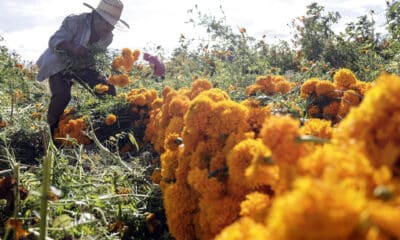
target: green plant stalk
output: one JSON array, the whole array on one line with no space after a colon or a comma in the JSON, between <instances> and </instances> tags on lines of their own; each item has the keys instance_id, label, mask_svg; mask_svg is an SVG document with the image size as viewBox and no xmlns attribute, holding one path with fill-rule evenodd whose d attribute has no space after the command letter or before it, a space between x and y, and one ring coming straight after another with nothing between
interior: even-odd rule
<instances>
[{"instance_id":1,"label":"green plant stalk","mask_svg":"<svg viewBox=\"0 0 400 240\"><path fill-rule=\"evenodd\" d=\"M54 158L54 154L52 150L48 150L47 154L44 158L43 165L43 176L42 189L41 200L40 221L40 240L45 240L47 237L47 216L48 198L48 194L50 186L50 177L52 162Z\"/></svg>"},{"instance_id":2,"label":"green plant stalk","mask_svg":"<svg viewBox=\"0 0 400 240\"><path fill-rule=\"evenodd\" d=\"M20 193L19 194L20 176L20 166L19 162L15 162L13 168L14 175L15 181L14 192L14 196L15 200L14 201L14 205L13 218L16 219L17 219L17 215L19 211Z\"/></svg>"}]
</instances>

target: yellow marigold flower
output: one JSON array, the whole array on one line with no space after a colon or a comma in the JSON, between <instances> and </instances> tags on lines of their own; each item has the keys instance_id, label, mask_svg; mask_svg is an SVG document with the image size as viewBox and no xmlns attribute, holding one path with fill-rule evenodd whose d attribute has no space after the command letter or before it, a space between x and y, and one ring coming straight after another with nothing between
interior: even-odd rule
<instances>
[{"instance_id":1,"label":"yellow marigold flower","mask_svg":"<svg viewBox=\"0 0 400 240\"><path fill-rule=\"evenodd\" d=\"M132 53L131 49L127 48L123 48L122 51L122 56L125 58L127 58L131 56L132 54Z\"/></svg>"},{"instance_id":2,"label":"yellow marigold flower","mask_svg":"<svg viewBox=\"0 0 400 240\"><path fill-rule=\"evenodd\" d=\"M245 139L237 144L227 156L227 162L229 173L229 179L235 184L249 188L251 187L255 187L254 180L252 174L250 173L248 179L246 176L246 169L251 165L254 158L257 158L254 162L255 165L260 165L258 162L262 161L270 157L270 151L260 140L252 139ZM273 176L263 176L267 182L273 180ZM260 178L260 182L262 181Z\"/></svg>"},{"instance_id":3,"label":"yellow marigold flower","mask_svg":"<svg viewBox=\"0 0 400 240\"><path fill-rule=\"evenodd\" d=\"M319 81L318 81L315 87L315 91L317 95L318 96L332 94L335 92L335 87L333 83L328 80L321 80Z\"/></svg>"},{"instance_id":4,"label":"yellow marigold flower","mask_svg":"<svg viewBox=\"0 0 400 240\"><path fill-rule=\"evenodd\" d=\"M260 105L259 101L245 100L245 101L241 103L246 106L249 109L249 113L247 118L247 122L250 126L253 131L258 134L260 132L262 125L265 121L266 119L272 115L270 106L260 106Z\"/></svg>"},{"instance_id":5,"label":"yellow marigold flower","mask_svg":"<svg viewBox=\"0 0 400 240\"><path fill-rule=\"evenodd\" d=\"M246 29L245 28L241 28L240 27L239 32L243 34L244 33L246 33Z\"/></svg>"},{"instance_id":6,"label":"yellow marigold flower","mask_svg":"<svg viewBox=\"0 0 400 240\"><path fill-rule=\"evenodd\" d=\"M115 124L115 123L117 119L116 115L112 114L108 114L105 120L105 124L108 126Z\"/></svg>"},{"instance_id":7,"label":"yellow marigold flower","mask_svg":"<svg viewBox=\"0 0 400 240\"><path fill-rule=\"evenodd\" d=\"M270 206L271 208L272 201L269 195L259 192L253 192L247 195L245 200L241 202L240 206L241 206L240 216L244 217L248 217L252 219L256 222L259 223L263 223L265 220L269 212Z\"/></svg>"},{"instance_id":8,"label":"yellow marigold flower","mask_svg":"<svg viewBox=\"0 0 400 240\"><path fill-rule=\"evenodd\" d=\"M370 216L370 221L371 221L381 229L384 231L389 233L397 239L399 239L400 237L400 228L399 230L400 222L400 209L396 206L391 206L387 204L383 204L382 202L372 202L368 208L368 212Z\"/></svg>"},{"instance_id":9,"label":"yellow marigold flower","mask_svg":"<svg viewBox=\"0 0 400 240\"><path fill-rule=\"evenodd\" d=\"M317 147L313 152L304 157L299 160L299 169L302 174L309 176L326 180L335 183L346 183L348 187L358 190L360 192L372 192L374 187L376 184L373 178L373 169L367 158L360 152L356 150L345 150L335 145L330 144L326 144L321 147Z\"/></svg>"},{"instance_id":10,"label":"yellow marigold flower","mask_svg":"<svg viewBox=\"0 0 400 240\"><path fill-rule=\"evenodd\" d=\"M135 96L135 99L133 103L139 106L145 106L147 102L146 99L145 95L143 94L139 94Z\"/></svg>"},{"instance_id":11,"label":"yellow marigold flower","mask_svg":"<svg viewBox=\"0 0 400 240\"><path fill-rule=\"evenodd\" d=\"M199 205L199 209L202 209L199 213L199 226L201 226L197 239L212 239L226 227L232 223L238 218L238 214L240 210L240 202L233 198L229 196L222 196L224 197L213 199L215 198L204 198L200 200Z\"/></svg>"},{"instance_id":12,"label":"yellow marigold flower","mask_svg":"<svg viewBox=\"0 0 400 240\"><path fill-rule=\"evenodd\" d=\"M192 101L187 112L184 117L185 125L188 130L198 131L205 132L209 123L210 115L210 114L215 106L215 103L209 98L205 96L200 96L198 97Z\"/></svg>"},{"instance_id":13,"label":"yellow marigold flower","mask_svg":"<svg viewBox=\"0 0 400 240\"><path fill-rule=\"evenodd\" d=\"M175 98L170 102L169 107L169 111L171 112L172 116L183 117L187 111L189 107L190 101L188 97L184 96L177 98Z\"/></svg>"},{"instance_id":14,"label":"yellow marigold flower","mask_svg":"<svg viewBox=\"0 0 400 240\"><path fill-rule=\"evenodd\" d=\"M357 79L355 75L351 70L346 68L341 68L343 69L340 69L333 75L334 83L338 88L339 89L343 90L348 89L351 85L356 83Z\"/></svg>"},{"instance_id":15,"label":"yellow marigold flower","mask_svg":"<svg viewBox=\"0 0 400 240\"><path fill-rule=\"evenodd\" d=\"M232 224L225 228L216 236L215 240L252 240L273 239L274 235L269 233L264 225L256 222L248 217L244 217L236 221Z\"/></svg>"},{"instance_id":16,"label":"yellow marigold flower","mask_svg":"<svg viewBox=\"0 0 400 240\"><path fill-rule=\"evenodd\" d=\"M302 155L303 149L302 145L298 144L295 140L300 134L300 123L298 120L294 119L289 116L272 116L265 121L260 133L260 137L266 145L270 148L272 152L272 156L273 160L277 163L293 163L297 162L298 158Z\"/></svg>"},{"instance_id":17,"label":"yellow marigold flower","mask_svg":"<svg viewBox=\"0 0 400 240\"><path fill-rule=\"evenodd\" d=\"M224 187L222 183L216 178L211 178L208 176L209 174L207 169L202 169L196 168L192 170L191 170L188 175L188 183L196 192L200 194L201 197L213 198L217 198L221 196L224 192Z\"/></svg>"},{"instance_id":18,"label":"yellow marigold flower","mask_svg":"<svg viewBox=\"0 0 400 240\"><path fill-rule=\"evenodd\" d=\"M218 137L226 135L226 136L233 132L244 131L248 130L249 126L247 122L248 109L244 106L236 102L232 101L221 101L214 104L215 106L212 112L210 112L211 116L209 120L209 124L208 124L206 129L206 133L210 136Z\"/></svg>"},{"instance_id":19,"label":"yellow marigold flower","mask_svg":"<svg viewBox=\"0 0 400 240\"><path fill-rule=\"evenodd\" d=\"M353 90L346 90L343 94L343 95L341 99L345 102L352 106L355 106L359 104L361 100L361 96Z\"/></svg>"},{"instance_id":20,"label":"yellow marigold flower","mask_svg":"<svg viewBox=\"0 0 400 240\"><path fill-rule=\"evenodd\" d=\"M200 93L206 90L208 90L212 88L212 86L211 82L207 79L197 79L192 83L191 92L191 99L193 99Z\"/></svg>"},{"instance_id":21,"label":"yellow marigold flower","mask_svg":"<svg viewBox=\"0 0 400 240\"><path fill-rule=\"evenodd\" d=\"M357 148L366 155L374 166L379 167L383 164L393 168L400 156L400 137L400 131L398 126L400 126L400 103L398 100L400 89L400 77L395 75L383 74L376 81L376 85L366 93L363 100L358 107L352 109L340 124L334 136L341 144L345 144L352 148Z\"/></svg>"},{"instance_id":22,"label":"yellow marigold flower","mask_svg":"<svg viewBox=\"0 0 400 240\"><path fill-rule=\"evenodd\" d=\"M115 86L123 87L130 83L131 81L128 75L124 74L120 74L118 75L114 75L109 77L108 79L108 83Z\"/></svg>"},{"instance_id":23,"label":"yellow marigold flower","mask_svg":"<svg viewBox=\"0 0 400 240\"><path fill-rule=\"evenodd\" d=\"M167 220L167 224L170 232L172 236L176 239L186 239L190 236L195 236L194 219L194 215L193 213L198 211L197 200L192 192L185 186L182 183L178 185L177 183L168 185L163 191L163 203L165 210Z\"/></svg>"},{"instance_id":24,"label":"yellow marigold flower","mask_svg":"<svg viewBox=\"0 0 400 240\"><path fill-rule=\"evenodd\" d=\"M170 86L166 86L162 91L161 93L163 98L166 98L169 93L173 91L174 91Z\"/></svg>"},{"instance_id":25,"label":"yellow marigold flower","mask_svg":"<svg viewBox=\"0 0 400 240\"><path fill-rule=\"evenodd\" d=\"M310 95L316 91L316 86L319 81L317 78L311 78L304 82L301 87L301 97L304 98L308 98L309 96Z\"/></svg>"},{"instance_id":26,"label":"yellow marigold flower","mask_svg":"<svg viewBox=\"0 0 400 240\"><path fill-rule=\"evenodd\" d=\"M104 84L97 84L95 87L95 91L99 94L103 94L109 90L109 86Z\"/></svg>"},{"instance_id":27,"label":"yellow marigold flower","mask_svg":"<svg viewBox=\"0 0 400 240\"><path fill-rule=\"evenodd\" d=\"M295 240L306 239L323 239L327 240L348 239L359 223L360 216L365 204L365 200L359 192L346 188L339 184L333 184L310 178L300 178L295 181L293 190L282 196L275 199L271 209L269 217L266 220L269 232L274 233L274 239L280 240L287 239ZM341 193L339 194L331 194L333 193Z\"/></svg>"},{"instance_id":28,"label":"yellow marigold flower","mask_svg":"<svg viewBox=\"0 0 400 240\"><path fill-rule=\"evenodd\" d=\"M114 58L114 59L112 63L112 67L117 70L121 67L122 67L123 63L123 58L121 57L118 57Z\"/></svg>"},{"instance_id":29,"label":"yellow marigold flower","mask_svg":"<svg viewBox=\"0 0 400 240\"><path fill-rule=\"evenodd\" d=\"M351 85L349 88L355 91L359 94L363 96L369 90L373 87L373 83L369 82L365 82L357 80L357 82L356 83Z\"/></svg>"},{"instance_id":30,"label":"yellow marigold flower","mask_svg":"<svg viewBox=\"0 0 400 240\"><path fill-rule=\"evenodd\" d=\"M206 90L200 93L199 95L208 97L209 98L216 102L222 101L225 100L230 100L230 98L228 94L224 91L220 89L216 88L211 88L213 89Z\"/></svg>"},{"instance_id":31,"label":"yellow marigold flower","mask_svg":"<svg viewBox=\"0 0 400 240\"><path fill-rule=\"evenodd\" d=\"M307 120L301 128L300 130L301 134L314 136L326 139L331 139L333 130L331 126L332 123L329 120L312 118Z\"/></svg>"}]
</instances>

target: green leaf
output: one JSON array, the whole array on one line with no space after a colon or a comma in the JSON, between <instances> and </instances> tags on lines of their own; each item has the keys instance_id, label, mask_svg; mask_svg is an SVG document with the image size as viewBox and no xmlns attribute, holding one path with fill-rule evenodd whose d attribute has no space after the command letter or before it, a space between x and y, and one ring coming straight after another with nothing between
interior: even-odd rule
<instances>
[{"instance_id":1,"label":"green leaf","mask_svg":"<svg viewBox=\"0 0 400 240\"><path fill-rule=\"evenodd\" d=\"M54 219L53 223L53 227L58 228L65 228L69 227L72 223L72 219L69 215L65 214L62 214Z\"/></svg>"},{"instance_id":2,"label":"green leaf","mask_svg":"<svg viewBox=\"0 0 400 240\"><path fill-rule=\"evenodd\" d=\"M299 143L305 143L310 142L322 144L326 143L330 143L330 140L328 139L320 138L315 136L309 135L303 135L301 136L297 136L295 139L296 142Z\"/></svg>"},{"instance_id":3,"label":"green leaf","mask_svg":"<svg viewBox=\"0 0 400 240\"><path fill-rule=\"evenodd\" d=\"M139 152L139 147L138 143L133 135L134 134L128 133L128 136L131 143L135 146L137 152L138 150Z\"/></svg>"}]
</instances>

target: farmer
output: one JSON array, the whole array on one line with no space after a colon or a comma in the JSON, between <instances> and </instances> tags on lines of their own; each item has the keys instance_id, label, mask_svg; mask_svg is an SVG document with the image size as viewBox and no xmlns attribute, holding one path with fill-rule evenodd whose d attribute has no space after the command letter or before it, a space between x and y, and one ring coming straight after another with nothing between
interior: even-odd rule
<instances>
[{"instance_id":1,"label":"farmer","mask_svg":"<svg viewBox=\"0 0 400 240\"><path fill-rule=\"evenodd\" d=\"M165 79L165 66L163 62L156 56L150 55L149 53L145 53L143 54L143 58L146 62L147 60L151 66L153 70L153 79L157 81L161 81Z\"/></svg>"},{"instance_id":2,"label":"farmer","mask_svg":"<svg viewBox=\"0 0 400 240\"><path fill-rule=\"evenodd\" d=\"M71 73L66 71L68 63L72 58L56 53L56 50L62 50L75 57L87 57L89 47L95 47L106 50L113 40L113 36L112 32L115 26L121 22L126 28L130 28L128 24L120 18L123 7L121 0L101 0L96 8L86 3L82 3L93 11L91 12L67 16L62 23L61 27L50 37L49 46L40 57L37 61L39 72L37 78L40 82L48 78L51 95L51 99L48 108L47 119L52 135L57 127L59 119L71 99L71 91L72 79L78 80L78 82L89 85L92 89L98 84L103 84L108 85L108 91L105 93L115 96L116 92L115 87L106 83L106 78L97 71L87 66Z\"/></svg>"}]
</instances>

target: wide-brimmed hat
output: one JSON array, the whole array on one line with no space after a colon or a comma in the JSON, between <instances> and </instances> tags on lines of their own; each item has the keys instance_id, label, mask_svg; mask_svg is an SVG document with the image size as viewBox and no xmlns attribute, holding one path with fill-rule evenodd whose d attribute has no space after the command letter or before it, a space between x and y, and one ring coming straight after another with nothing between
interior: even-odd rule
<instances>
[{"instance_id":1,"label":"wide-brimmed hat","mask_svg":"<svg viewBox=\"0 0 400 240\"><path fill-rule=\"evenodd\" d=\"M86 6L91 9L95 11L109 23L114 26L115 26L120 22L126 26L128 28L129 28L129 24L122 20L120 18L123 8L123 3L119 0L101 0L96 8L93 7L87 3L82 3Z\"/></svg>"}]
</instances>

